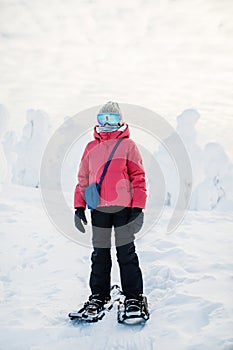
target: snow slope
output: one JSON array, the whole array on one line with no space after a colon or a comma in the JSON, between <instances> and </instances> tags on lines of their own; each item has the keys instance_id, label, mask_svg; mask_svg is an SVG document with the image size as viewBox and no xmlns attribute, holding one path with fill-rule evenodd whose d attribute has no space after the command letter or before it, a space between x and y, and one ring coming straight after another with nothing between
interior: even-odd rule
<instances>
[{"instance_id":1,"label":"snow slope","mask_svg":"<svg viewBox=\"0 0 233 350\"><path fill-rule=\"evenodd\" d=\"M180 227L171 236L164 233L170 212L166 211L155 228L148 234L136 242L145 281L145 293L149 299L151 318L144 327L119 325L116 321L116 309L113 309L99 324L72 326L67 317L68 312L77 308L89 295L88 281L90 268L90 257L91 249L81 247L59 234L51 224L42 207L39 190L30 187L5 186L1 193L0 206L0 237L1 243L0 266L0 302L1 306L0 321L0 350L74 350L78 349L119 350L167 350L171 348L175 350L233 350L233 344L233 305L231 300L233 284L232 267L233 220L231 213L207 212L189 212ZM117 264L114 257L113 282L119 283Z\"/></svg>"}]
</instances>

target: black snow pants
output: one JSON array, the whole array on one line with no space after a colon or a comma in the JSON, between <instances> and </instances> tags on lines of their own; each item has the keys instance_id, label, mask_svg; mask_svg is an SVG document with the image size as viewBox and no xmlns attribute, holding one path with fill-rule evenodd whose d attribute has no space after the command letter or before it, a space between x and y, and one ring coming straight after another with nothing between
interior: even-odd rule
<instances>
[{"instance_id":1,"label":"black snow pants","mask_svg":"<svg viewBox=\"0 0 233 350\"><path fill-rule=\"evenodd\" d=\"M92 263L90 279L90 286L92 294L98 294L100 298L110 297L111 275L111 269L112 265L111 254L111 235L112 227L114 227L115 235L115 241L117 256L117 260L119 265L122 291L127 298L136 298L143 293L143 287L142 274L139 265L138 257L135 251L134 239L134 235L131 234L127 225L131 209L132 208L115 207L111 207L103 208L91 211L92 225L93 235L92 240L94 248L91 259Z\"/></svg>"}]
</instances>

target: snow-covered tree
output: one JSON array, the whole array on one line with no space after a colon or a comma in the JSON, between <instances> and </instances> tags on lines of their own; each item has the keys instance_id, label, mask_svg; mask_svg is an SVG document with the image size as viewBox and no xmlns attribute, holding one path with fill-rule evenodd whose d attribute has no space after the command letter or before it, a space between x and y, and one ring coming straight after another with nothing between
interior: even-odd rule
<instances>
[{"instance_id":1,"label":"snow-covered tree","mask_svg":"<svg viewBox=\"0 0 233 350\"><path fill-rule=\"evenodd\" d=\"M8 126L9 116L5 108L1 103L0 106L0 140L1 140L3 136L6 131Z\"/></svg>"},{"instance_id":2,"label":"snow-covered tree","mask_svg":"<svg viewBox=\"0 0 233 350\"><path fill-rule=\"evenodd\" d=\"M13 182L17 184L28 186L37 187L39 186L39 178L40 166L43 153L45 147L48 139L49 133L49 120L48 115L44 112L40 110L35 110L31 109L27 111L26 118L27 122L23 129L22 136L19 142L16 144L15 151L17 155L17 159L14 165L13 170Z\"/></svg>"},{"instance_id":3,"label":"snow-covered tree","mask_svg":"<svg viewBox=\"0 0 233 350\"><path fill-rule=\"evenodd\" d=\"M233 166L230 162L223 148L220 144L212 142L207 144L206 145L203 152L203 167L205 174L205 179L198 185L194 191L193 195L193 199L191 209L202 210L227 210L233 209L233 187L232 182L233 170Z\"/></svg>"},{"instance_id":4,"label":"snow-covered tree","mask_svg":"<svg viewBox=\"0 0 233 350\"><path fill-rule=\"evenodd\" d=\"M175 207L180 191L182 192L183 200L185 204L191 186L197 184L202 175L201 158L201 150L196 141L196 131L195 127L200 116L197 110L191 109L185 109L177 118L177 123L176 132L181 139L188 154L192 169L192 177L193 175L192 183L190 183L190 179L186 179L184 173L184 178L180 179L177 170L177 165L174 161L174 150L172 147L176 146L177 135L174 133L170 135L168 139L164 140L164 145L170 145L170 149L168 150L162 145L159 150L154 156L158 162L164 177L166 188L166 194L165 205Z\"/></svg>"},{"instance_id":5,"label":"snow-covered tree","mask_svg":"<svg viewBox=\"0 0 233 350\"><path fill-rule=\"evenodd\" d=\"M7 174L8 168L7 162L3 146L2 141L4 135L7 129L9 117L7 112L4 106L0 104L0 183L2 183L6 181Z\"/></svg>"}]
</instances>

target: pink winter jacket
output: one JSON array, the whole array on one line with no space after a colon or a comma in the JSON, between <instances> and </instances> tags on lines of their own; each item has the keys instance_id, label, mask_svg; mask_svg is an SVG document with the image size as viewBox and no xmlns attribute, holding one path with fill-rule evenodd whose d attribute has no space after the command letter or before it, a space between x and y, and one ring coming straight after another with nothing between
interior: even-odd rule
<instances>
[{"instance_id":1,"label":"pink winter jacket","mask_svg":"<svg viewBox=\"0 0 233 350\"><path fill-rule=\"evenodd\" d=\"M95 126L94 133L95 140L88 143L84 151L79 168L78 175L78 183L75 189L74 202L74 207L86 207L86 203L84 197L85 188L91 184L98 182L102 173L103 169L114 146L117 138L123 138L123 140L119 145L114 155L103 181L100 191L101 200L99 206L119 206L145 208L146 200L146 190L145 175L140 154L133 140L129 139L129 129L127 124L124 131L106 132L97 132Z\"/></svg>"}]
</instances>

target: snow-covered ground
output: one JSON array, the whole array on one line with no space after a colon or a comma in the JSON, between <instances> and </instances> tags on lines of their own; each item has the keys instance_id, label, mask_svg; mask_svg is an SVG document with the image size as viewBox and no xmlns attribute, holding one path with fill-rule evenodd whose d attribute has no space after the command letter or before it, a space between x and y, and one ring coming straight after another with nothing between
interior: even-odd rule
<instances>
[{"instance_id":1,"label":"snow-covered ground","mask_svg":"<svg viewBox=\"0 0 233 350\"><path fill-rule=\"evenodd\" d=\"M145 283L145 292L149 300L151 318L144 327L119 325L116 320L116 307L98 324L88 324L73 326L67 316L68 312L75 309L86 299L90 292L88 285L91 249L78 245L59 234L51 224L41 204L40 191L36 188L5 186L1 194L0 207L1 270L0 285L0 300L1 304L0 323L0 350L62 350L66 349L125 350L167 350L171 348L175 350L233 350L233 310L232 297L233 281L232 270L233 218L232 213L206 212L189 212L180 227L171 235L164 234L170 212L165 212L157 226L143 237L136 241ZM114 257L113 282L119 283L117 263Z\"/></svg>"}]
</instances>

